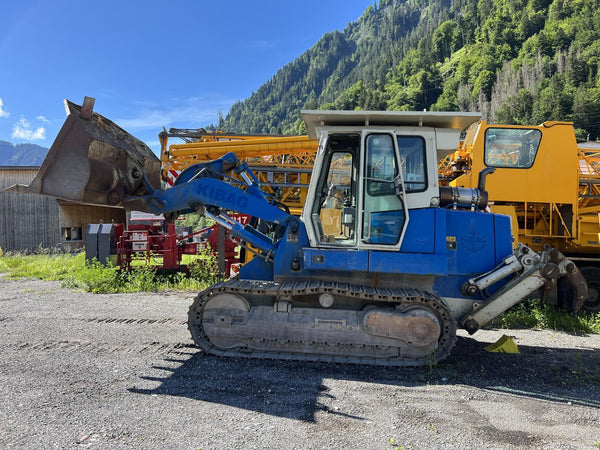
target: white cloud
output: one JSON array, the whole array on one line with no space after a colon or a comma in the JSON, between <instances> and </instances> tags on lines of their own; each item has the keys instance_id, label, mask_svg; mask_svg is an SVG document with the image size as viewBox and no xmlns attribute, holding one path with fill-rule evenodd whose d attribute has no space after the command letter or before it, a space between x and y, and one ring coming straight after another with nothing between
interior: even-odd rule
<instances>
[{"instance_id":1,"label":"white cloud","mask_svg":"<svg viewBox=\"0 0 600 450\"><path fill-rule=\"evenodd\" d=\"M37 120L42 122L45 123L50 123L50 122L46 117L42 115L38 115L36 118Z\"/></svg>"},{"instance_id":2,"label":"white cloud","mask_svg":"<svg viewBox=\"0 0 600 450\"><path fill-rule=\"evenodd\" d=\"M0 118L5 117L9 117L10 113L4 109L3 101L1 97L0 99Z\"/></svg>"},{"instance_id":3,"label":"white cloud","mask_svg":"<svg viewBox=\"0 0 600 450\"><path fill-rule=\"evenodd\" d=\"M37 140L43 140L46 138L45 133L46 131L44 127L39 127L33 131L29 122L24 118L26 117L21 116L20 120L13 125L13 129L12 138L17 139L30 141Z\"/></svg>"}]
</instances>

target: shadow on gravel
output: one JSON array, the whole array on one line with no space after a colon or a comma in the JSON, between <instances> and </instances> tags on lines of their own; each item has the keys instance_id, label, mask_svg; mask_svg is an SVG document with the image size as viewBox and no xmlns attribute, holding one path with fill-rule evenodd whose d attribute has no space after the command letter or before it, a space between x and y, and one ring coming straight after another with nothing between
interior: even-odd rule
<instances>
[{"instance_id":1,"label":"shadow on gravel","mask_svg":"<svg viewBox=\"0 0 600 450\"><path fill-rule=\"evenodd\" d=\"M135 394L182 396L201 401L232 406L271 415L312 422L318 410L359 420L364 418L328 408L334 398L324 382L329 379L407 387L431 385L464 385L504 395L525 396L555 402L578 404L600 409L600 350L547 348L531 346L519 346L521 354L488 353L482 349L486 344L469 337L459 337L456 347L450 357L436 366L415 368L399 368L285 361L223 358L206 355L192 347L187 352L182 351L178 358L166 360L165 367L155 366L165 377L141 377L145 380L161 383L153 389L129 389ZM348 394L352 394L350 385Z\"/></svg>"}]
</instances>

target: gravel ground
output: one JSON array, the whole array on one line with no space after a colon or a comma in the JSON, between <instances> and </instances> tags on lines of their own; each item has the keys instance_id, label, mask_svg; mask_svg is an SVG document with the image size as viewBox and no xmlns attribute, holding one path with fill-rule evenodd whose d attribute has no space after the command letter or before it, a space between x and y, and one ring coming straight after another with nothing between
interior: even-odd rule
<instances>
[{"instance_id":1,"label":"gravel ground","mask_svg":"<svg viewBox=\"0 0 600 450\"><path fill-rule=\"evenodd\" d=\"M434 368L405 369L294 362L229 359L208 356L192 346L186 324L187 310L194 295L181 293L96 295L69 291L55 282L0 280L0 448L328 448L386 449L399 446L415 449L442 448L600 448L600 335L577 336L551 331L515 330L484 330L471 337L461 332L452 356ZM483 348L506 333L513 336L522 354L486 353Z\"/></svg>"}]
</instances>

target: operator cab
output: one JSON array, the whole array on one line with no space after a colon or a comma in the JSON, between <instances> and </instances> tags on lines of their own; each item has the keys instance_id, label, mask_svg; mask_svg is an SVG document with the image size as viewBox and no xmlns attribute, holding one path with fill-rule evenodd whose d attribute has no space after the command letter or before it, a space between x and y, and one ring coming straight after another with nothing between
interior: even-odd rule
<instances>
[{"instance_id":1,"label":"operator cab","mask_svg":"<svg viewBox=\"0 0 600 450\"><path fill-rule=\"evenodd\" d=\"M312 247L340 247L366 249L399 250L410 218L410 210L439 206L439 186L437 178L437 154L456 150L461 130L479 119L479 113L440 113L337 111L302 111L310 137L320 142L308 196L309 200L303 211L303 217Z\"/></svg>"}]
</instances>

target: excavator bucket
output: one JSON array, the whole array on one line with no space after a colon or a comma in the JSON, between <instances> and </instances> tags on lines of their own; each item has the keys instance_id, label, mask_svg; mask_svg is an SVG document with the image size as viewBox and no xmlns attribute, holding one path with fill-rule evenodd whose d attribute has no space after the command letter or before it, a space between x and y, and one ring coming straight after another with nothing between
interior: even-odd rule
<instances>
[{"instance_id":1,"label":"excavator bucket","mask_svg":"<svg viewBox=\"0 0 600 450\"><path fill-rule=\"evenodd\" d=\"M74 202L97 205L122 207L124 199L147 194L159 186L160 161L149 147L108 119L93 112L94 98L85 97L83 105L79 106L65 99L67 118L49 151L37 175L30 185L14 185L6 190L46 195Z\"/></svg>"}]
</instances>

